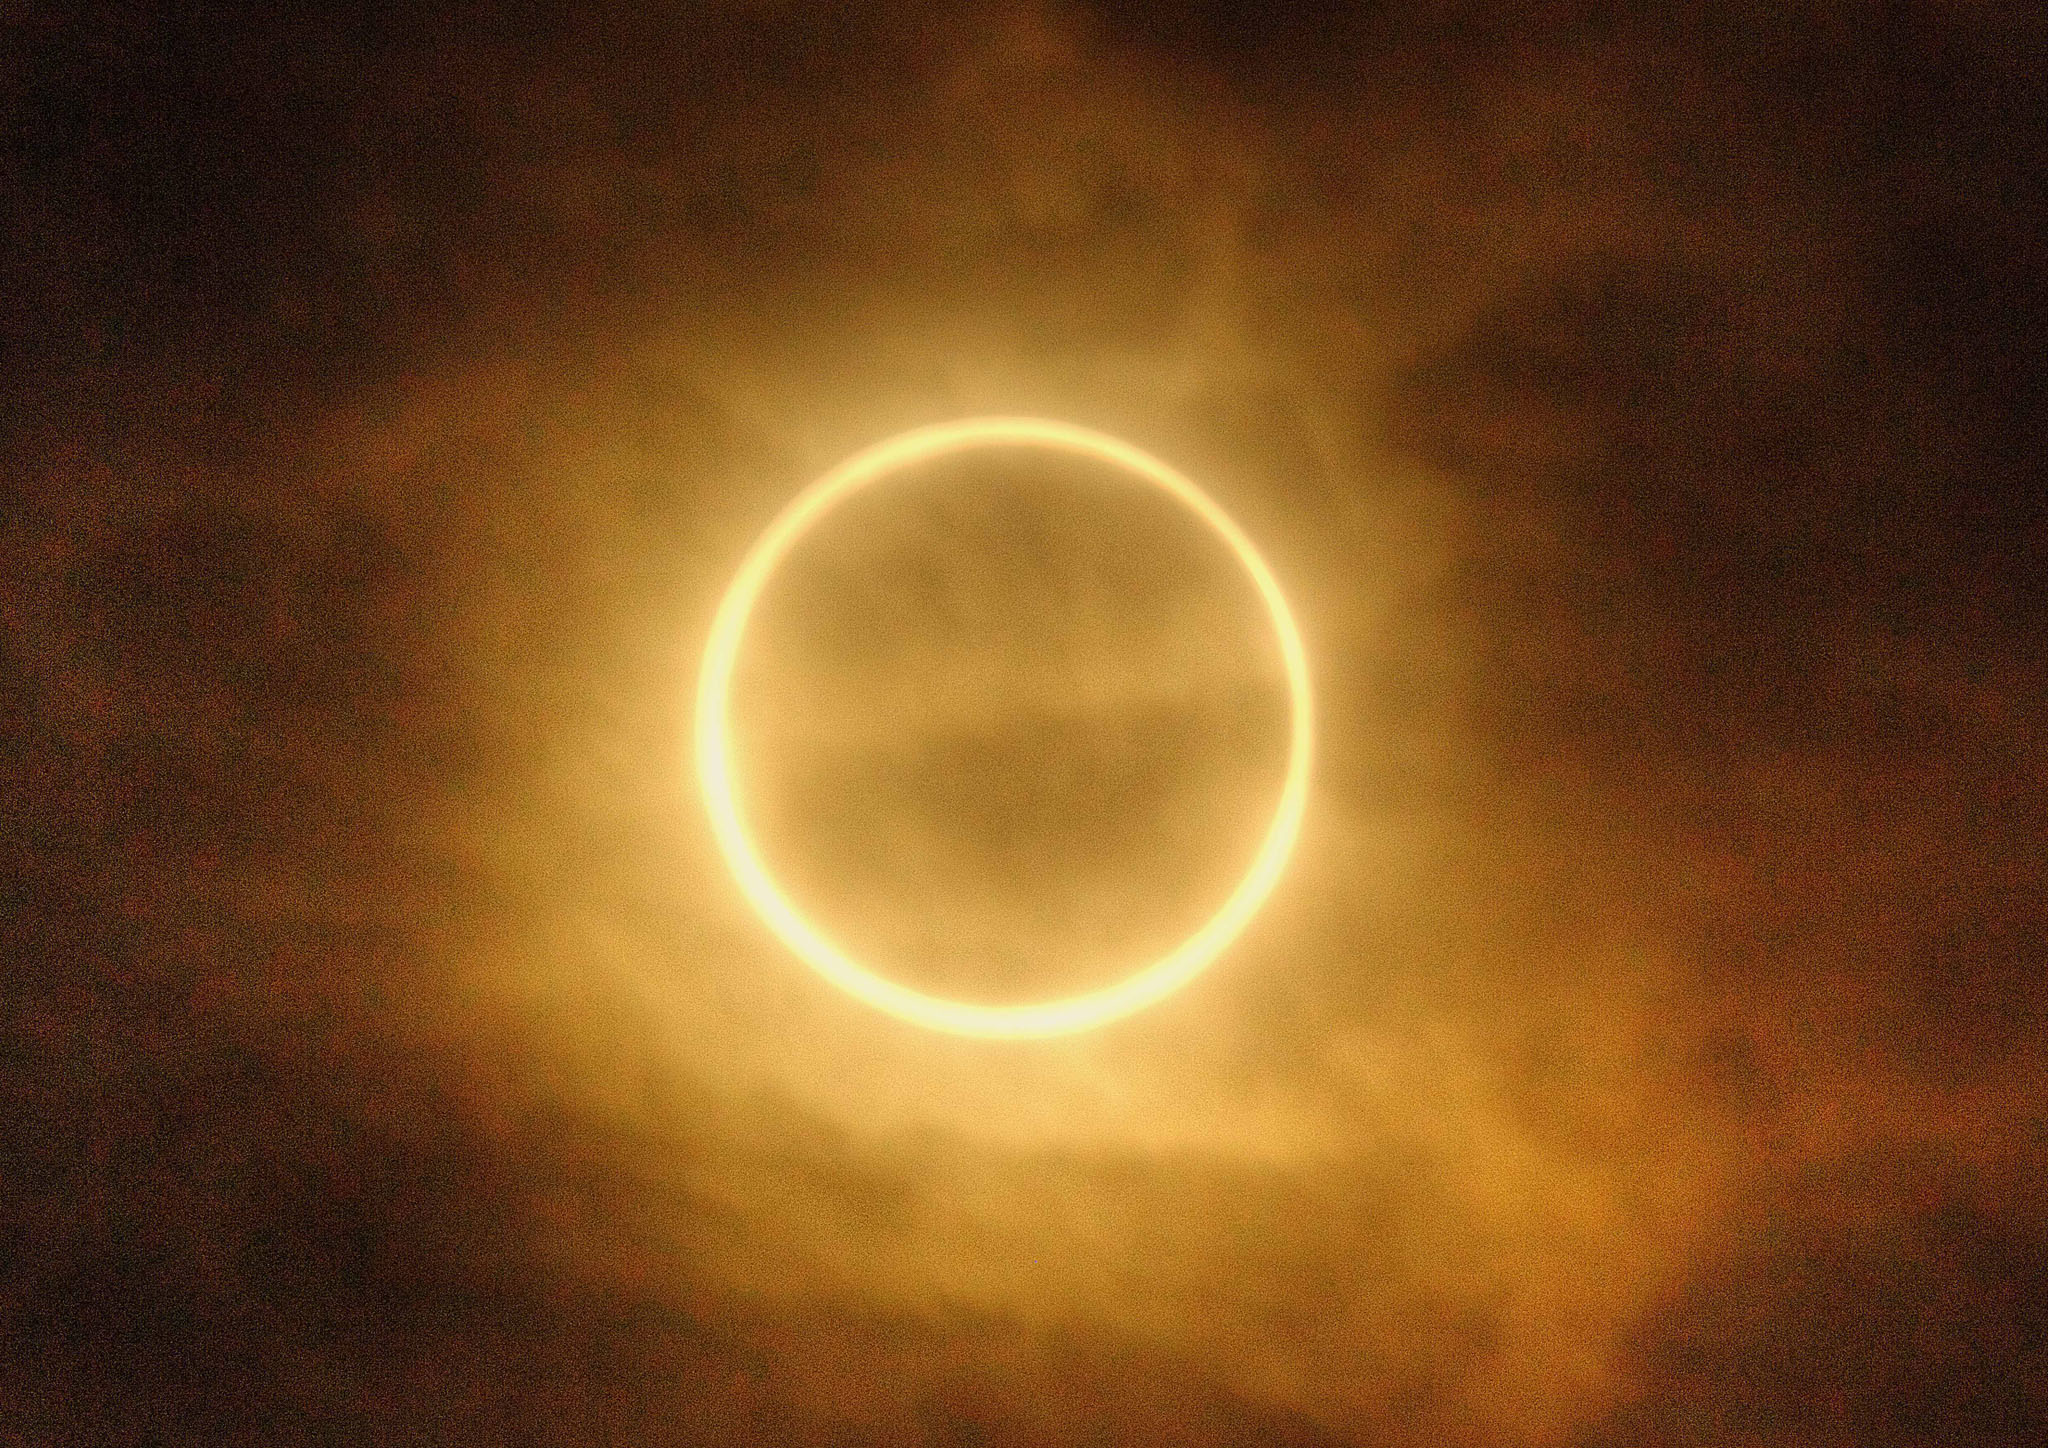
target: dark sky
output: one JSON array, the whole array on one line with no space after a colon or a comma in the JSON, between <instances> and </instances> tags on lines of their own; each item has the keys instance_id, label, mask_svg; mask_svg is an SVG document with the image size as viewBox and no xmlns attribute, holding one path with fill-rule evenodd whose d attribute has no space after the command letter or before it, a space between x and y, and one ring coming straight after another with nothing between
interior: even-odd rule
<instances>
[{"instance_id":1,"label":"dark sky","mask_svg":"<svg viewBox=\"0 0 2048 1448\"><path fill-rule=\"evenodd\" d=\"M0 731L0 1442L30 1444L1484 1444L1627 1448L2034 1444L2048 1438L2048 502L2042 345L2048 306L2048 21L2028 5L808 4L408 7L361 20L271 6L0 6ZM1050 414L1124 436L1200 478L1260 544L1299 614L1318 691L1317 768L1300 849L1267 908L1229 955L1179 996L1107 1030L1052 1043L964 1042L885 1020L805 972L748 912L711 844L684 749L696 656L725 580L781 502L838 459L903 427L979 412ZM1193 611L1146 646L1172 707L1213 705ZM1179 853L1088 898L1155 903L1208 868ZM1043 545L1086 644L1123 637ZM1151 768L1223 769L1153 716ZM1041 862L989 876L1012 907L1052 880ZM1101 696L1129 705L1143 661L1123 660ZM932 920L994 919L963 894Z\"/></svg>"}]
</instances>

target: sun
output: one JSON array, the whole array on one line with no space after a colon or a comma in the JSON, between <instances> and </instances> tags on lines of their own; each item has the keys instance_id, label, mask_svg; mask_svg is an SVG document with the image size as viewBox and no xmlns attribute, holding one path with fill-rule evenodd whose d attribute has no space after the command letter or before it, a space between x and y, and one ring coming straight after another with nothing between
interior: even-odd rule
<instances>
[{"instance_id":1,"label":"sun","mask_svg":"<svg viewBox=\"0 0 2048 1448\"><path fill-rule=\"evenodd\" d=\"M698 678L694 726L695 763L714 837L747 900L779 939L818 974L865 1004L917 1026L964 1036L1017 1039L1063 1035L1099 1027L1155 1004L1195 978L1232 943L1269 896L1296 844L1306 803L1312 753L1313 715L1308 665L1298 626L1268 565L1235 522L1200 488L1168 464L1115 437L1063 422L1032 418L984 417L932 425L893 436L842 462L797 495L766 529L744 559L715 613ZM814 925L780 887L756 848L741 808L729 717L733 677L753 609L774 572L803 535L834 507L910 466L966 450L1025 446L1083 457L1125 471L1185 506L1225 543L1259 594L1277 643L1289 694L1289 746L1286 767L1270 824L1248 868L1214 913L1173 949L1105 988L1035 1003L990 1006L913 991L853 957Z\"/></svg>"}]
</instances>

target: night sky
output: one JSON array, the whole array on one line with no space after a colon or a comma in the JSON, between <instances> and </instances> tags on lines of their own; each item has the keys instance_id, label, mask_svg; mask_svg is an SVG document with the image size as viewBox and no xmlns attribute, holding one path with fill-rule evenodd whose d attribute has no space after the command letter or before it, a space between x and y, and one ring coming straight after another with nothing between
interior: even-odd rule
<instances>
[{"instance_id":1,"label":"night sky","mask_svg":"<svg viewBox=\"0 0 2048 1448\"><path fill-rule=\"evenodd\" d=\"M0 7L0 1442L29 1445L1555 1445L1559 1448L1952 1448L2048 1442L2048 23L2026 4L1695 5L710 1L666 6L405 6L375 18L267 5ZM905 427L987 412L1052 416L1123 436L1200 480L1258 543L1299 617L1316 685L1316 769L1299 849L1263 913L1179 995L1104 1030L1042 1043L960 1040L887 1019L805 970L748 909L711 840L686 747L698 655L725 582L781 504L838 460ZM839 925L923 981L1011 996L1092 978L1085 952L1172 938L1236 868L1273 765L1274 694L1242 594L1187 526L1023 470L970 478L955 509L875 506L791 569L751 695L777 859ZM939 691L918 671L965 639L979 662Z\"/></svg>"}]
</instances>

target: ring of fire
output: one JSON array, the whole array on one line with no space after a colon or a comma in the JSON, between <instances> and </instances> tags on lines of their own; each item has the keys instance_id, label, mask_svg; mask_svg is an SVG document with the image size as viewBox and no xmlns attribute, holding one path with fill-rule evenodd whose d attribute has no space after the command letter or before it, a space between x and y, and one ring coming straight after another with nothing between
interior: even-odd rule
<instances>
[{"instance_id":1,"label":"ring of fire","mask_svg":"<svg viewBox=\"0 0 2048 1448\"><path fill-rule=\"evenodd\" d=\"M836 466L794 498L754 544L718 606L701 665L695 711L695 758L713 834L748 901L777 936L812 969L855 998L902 1020L934 1030L976 1037L1023 1038L1062 1035L1100 1026L1156 1003L1193 979L1229 946L1268 897L1297 840L1307 797L1313 727L1308 667L1298 628L1269 568L1246 536L1214 501L1178 471L1125 442L1081 427L1039 418L974 418L921 428L884 440ZM1071 453L1127 471L1186 506L1225 543L1256 588L1276 637L1289 693L1290 745L1276 808L1256 855L1225 901L1200 927L1166 954L1108 987L1039 1003L990 1005L930 996L890 980L856 960L812 924L777 884L749 834L739 803L729 717L733 676L751 612L776 568L805 533L837 504L905 467L967 449L1023 445Z\"/></svg>"}]
</instances>

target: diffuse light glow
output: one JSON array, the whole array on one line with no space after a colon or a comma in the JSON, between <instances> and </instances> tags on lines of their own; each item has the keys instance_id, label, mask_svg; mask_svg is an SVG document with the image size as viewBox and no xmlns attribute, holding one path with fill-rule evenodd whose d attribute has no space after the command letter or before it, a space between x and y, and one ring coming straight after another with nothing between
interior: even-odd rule
<instances>
[{"instance_id":1,"label":"diffuse light glow","mask_svg":"<svg viewBox=\"0 0 2048 1448\"><path fill-rule=\"evenodd\" d=\"M1306 801L1314 730L1308 668L1298 628L1268 566L1241 530L1215 502L1177 470L1125 442L1081 427L1043 419L991 417L937 424L891 437L843 462L800 493L758 538L724 595L714 619L699 674L695 716L695 763L715 838L747 899L775 934L810 967L852 996L899 1019L931 1029L976 1037L1024 1038L1060 1035L1095 1028L1155 1004L1193 979L1228 947L1269 896L1296 842ZM730 722L731 685L751 612L775 570L806 532L839 503L912 465L971 449L1019 446L1069 453L1127 471L1183 504L1225 542L1256 588L1276 637L1290 696L1290 747L1276 808L1258 851L1231 893L1202 925L1165 955L1103 989L1038 1003L990 1005L936 997L905 987L855 959L812 924L782 890L756 848L740 806Z\"/></svg>"}]
</instances>

